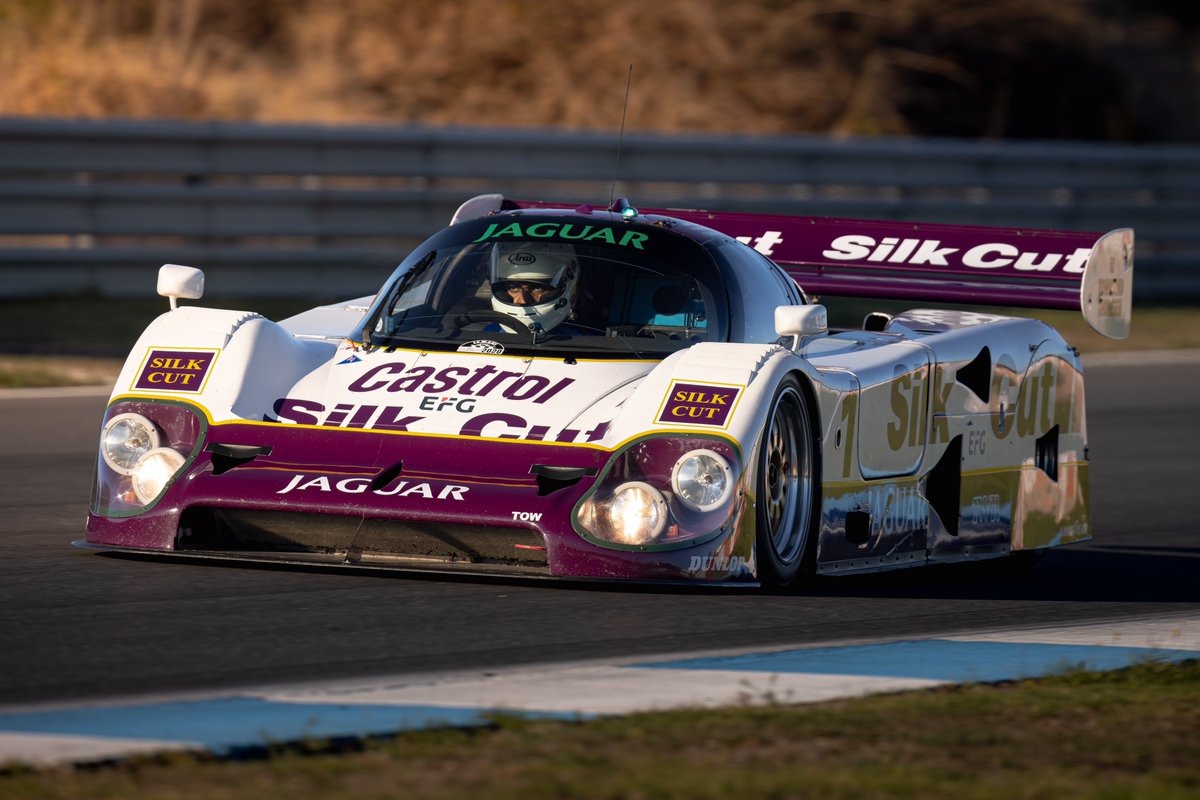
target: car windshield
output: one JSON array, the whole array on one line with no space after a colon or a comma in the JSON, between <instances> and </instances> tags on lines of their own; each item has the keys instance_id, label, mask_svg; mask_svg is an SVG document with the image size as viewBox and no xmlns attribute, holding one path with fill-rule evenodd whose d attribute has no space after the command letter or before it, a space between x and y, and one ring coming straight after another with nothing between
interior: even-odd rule
<instances>
[{"instance_id":1,"label":"car windshield","mask_svg":"<svg viewBox=\"0 0 1200 800\"><path fill-rule=\"evenodd\" d=\"M701 247L685 237L657 231L654 246L646 246L651 234L634 233L629 227L546 222L527 224L528 231L561 235L527 236L517 222L507 236L489 236L498 226L470 226L453 237L454 227L426 243L404 262L374 307L364 332L372 345L477 352L510 352L569 357L657 359L700 341L721 341L726 337L724 289L711 259ZM592 242L584 237L588 231L600 231Z\"/></svg>"}]
</instances>

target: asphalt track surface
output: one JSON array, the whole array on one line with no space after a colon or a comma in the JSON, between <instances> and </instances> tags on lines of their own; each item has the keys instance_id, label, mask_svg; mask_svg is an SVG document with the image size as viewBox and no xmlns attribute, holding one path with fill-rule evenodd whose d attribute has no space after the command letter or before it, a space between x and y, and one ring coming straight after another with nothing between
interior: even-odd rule
<instances>
[{"instance_id":1,"label":"asphalt track surface","mask_svg":"<svg viewBox=\"0 0 1200 800\"><path fill-rule=\"evenodd\" d=\"M82 537L103 397L0 396L0 705L25 704L444 670L485 670L531 663L694 652L733 647L821 644L946 635L1009 627L1113 620L1200 610L1200 543L1195 453L1200 442L1200 359L1171 364L1137 357L1127 364L1086 369L1095 540L1053 551L1027 576L1011 576L995 568L939 567L861 577L819 579L788 595L736 590L682 590L248 567L121 558L75 549L68 543Z\"/></svg>"}]
</instances>

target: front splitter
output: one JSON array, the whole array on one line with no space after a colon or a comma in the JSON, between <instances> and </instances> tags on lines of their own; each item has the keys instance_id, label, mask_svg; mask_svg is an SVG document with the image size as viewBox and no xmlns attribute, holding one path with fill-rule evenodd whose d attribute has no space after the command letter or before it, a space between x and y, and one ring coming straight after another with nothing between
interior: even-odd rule
<instances>
[{"instance_id":1,"label":"front splitter","mask_svg":"<svg viewBox=\"0 0 1200 800\"><path fill-rule=\"evenodd\" d=\"M251 564L288 568L397 573L443 577L451 575L487 579L511 579L629 586L633 588L645 586L736 589L759 588L758 582L714 582L695 580L640 579L614 579L591 576L569 576L551 575L542 568L500 563L485 563L379 555L368 555L357 561L347 560L347 551L334 551L326 553L286 553L266 551L211 551L201 550L173 551L105 545L76 539L71 544L75 547L108 554L155 560L190 561L205 563L225 562Z\"/></svg>"}]
</instances>

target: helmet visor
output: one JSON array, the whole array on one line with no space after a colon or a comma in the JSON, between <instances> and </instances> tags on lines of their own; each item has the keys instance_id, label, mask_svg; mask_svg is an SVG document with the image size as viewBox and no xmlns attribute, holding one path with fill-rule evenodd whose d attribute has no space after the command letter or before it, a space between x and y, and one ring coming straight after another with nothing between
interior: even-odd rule
<instances>
[{"instance_id":1,"label":"helmet visor","mask_svg":"<svg viewBox=\"0 0 1200 800\"><path fill-rule=\"evenodd\" d=\"M564 283L555 284L551 282L521 279L500 280L492 284L493 296L502 303L519 306L538 305L554 302L562 295L565 287Z\"/></svg>"}]
</instances>

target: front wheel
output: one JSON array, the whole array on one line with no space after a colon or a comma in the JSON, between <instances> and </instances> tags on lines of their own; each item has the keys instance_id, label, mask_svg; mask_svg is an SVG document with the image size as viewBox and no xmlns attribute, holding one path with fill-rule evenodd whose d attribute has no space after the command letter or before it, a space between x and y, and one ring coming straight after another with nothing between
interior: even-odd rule
<instances>
[{"instance_id":1,"label":"front wheel","mask_svg":"<svg viewBox=\"0 0 1200 800\"><path fill-rule=\"evenodd\" d=\"M811 560L816 531L819 470L813 416L798 381L789 375L777 389L772 401L760 442L757 464L756 505L758 569L763 586L782 587L792 582L802 567Z\"/></svg>"}]
</instances>

